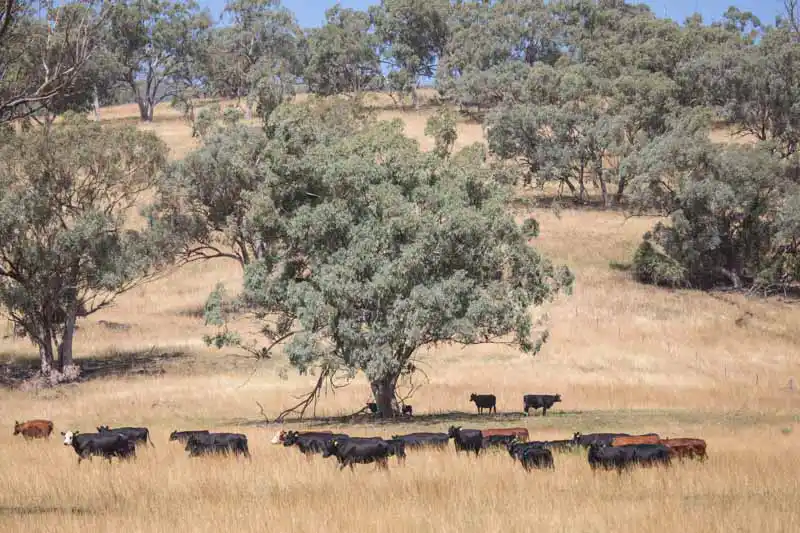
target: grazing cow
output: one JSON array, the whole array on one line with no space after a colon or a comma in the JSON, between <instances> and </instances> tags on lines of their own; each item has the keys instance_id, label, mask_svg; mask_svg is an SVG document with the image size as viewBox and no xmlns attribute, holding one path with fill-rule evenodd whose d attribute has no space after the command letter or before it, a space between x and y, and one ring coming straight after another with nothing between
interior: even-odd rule
<instances>
[{"instance_id":1,"label":"grazing cow","mask_svg":"<svg viewBox=\"0 0 800 533\"><path fill-rule=\"evenodd\" d=\"M349 438L348 434L335 434L331 433L321 434L309 434L311 433L301 434L296 431L290 431L286 433L283 443L286 447L295 445L306 457L309 461L314 453L324 454L329 442L336 438L343 439Z\"/></svg>"},{"instance_id":2,"label":"grazing cow","mask_svg":"<svg viewBox=\"0 0 800 533\"><path fill-rule=\"evenodd\" d=\"M671 457L677 457L681 460L688 458L690 459L697 458L702 461L707 459L706 449L707 449L706 441L702 439L692 438L669 438L660 440L660 443L669 449Z\"/></svg>"},{"instance_id":3,"label":"grazing cow","mask_svg":"<svg viewBox=\"0 0 800 533\"><path fill-rule=\"evenodd\" d=\"M610 445L614 447L626 446L626 445L649 444L659 444L661 438L656 434L645 434L647 435L625 436L620 436L613 438Z\"/></svg>"},{"instance_id":4,"label":"grazing cow","mask_svg":"<svg viewBox=\"0 0 800 533\"><path fill-rule=\"evenodd\" d=\"M105 458L110 462L112 457L116 457L128 459L136 457L135 443L124 435L117 433L98 433L82 434L77 431L60 432L64 439L64 446L72 446L78 457L78 465L84 459L94 456L101 456Z\"/></svg>"},{"instance_id":5,"label":"grazing cow","mask_svg":"<svg viewBox=\"0 0 800 533\"><path fill-rule=\"evenodd\" d=\"M205 435L209 434L209 430L190 430L178 431L176 430L171 433L169 437L169 441L178 441L185 444L189 439L191 437L195 435Z\"/></svg>"},{"instance_id":6,"label":"grazing cow","mask_svg":"<svg viewBox=\"0 0 800 533\"><path fill-rule=\"evenodd\" d=\"M544 446L545 442L538 441L523 443L515 440L505 444L510 456L515 460L519 460L525 470L529 471L534 468L540 469L545 468L550 469L554 469L554 463L551 450Z\"/></svg>"},{"instance_id":7,"label":"grazing cow","mask_svg":"<svg viewBox=\"0 0 800 533\"><path fill-rule=\"evenodd\" d=\"M528 415L531 408L535 411L540 408L542 409L542 416L546 416L546 412L557 402L561 402L560 394L551 395L547 394L527 394L523 396L524 410L525 414Z\"/></svg>"},{"instance_id":8,"label":"grazing cow","mask_svg":"<svg viewBox=\"0 0 800 533\"><path fill-rule=\"evenodd\" d=\"M284 430L280 430L279 432L275 434L271 441L272 444L283 444L286 438L289 433L295 433L299 435L317 435L321 436L332 435L332 432L328 431L310 432L300 432L296 431L292 432L291 430L288 432Z\"/></svg>"},{"instance_id":9,"label":"grazing cow","mask_svg":"<svg viewBox=\"0 0 800 533\"><path fill-rule=\"evenodd\" d=\"M354 464L361 464L376 463L376 468L388 469L388 457L391 453L390 446L387 442L381 439L352 438L340 439L335 438L327 442L326 448L323 453L323 457L335 456L339 462L340 468L340 472L345 466L349 466L353 470Z\"/></svg>"},{"instance_id":10,"label":"grazing cow","mask_svg":"<svg viewBox=\"0 0 800 533\"><path fill-rule=\"evenodd\" d=\"M478 410L479 415L483 412L483 409L488 409L490 413L492 412L496 413L496 396L492 394L479 394L471 393L469 401L474 402Z\"/></svg>"},{"instance_id":11,"label":"grazing cow","mask_svg":"<svg viewBox=\"0 0 800 533\"><path fill-rule=\"evenodd\" d=\"M411 405L404 405L402 408L402 414L405 415L409 416L413 416L413 409Z\"/></svg>"},{"instance_id":12,"label":"grazing cow","mask_svg":"<svg viewBox=\"0 0 800 533\"><path fill-rule=\"evenodd\" d=\"M448 446L450 437L447 433L433 433L420 432L403 435L392 435L393 440L403 440L406 448L421 448L426 447L442 449L446 448Z\"/></svg>"},{"instance_id":13,"label":"grazing cow","mask_svg":"<svg viewBox=\"0 0 800 533\"><path fill-rule=\"evenodd\" d=\"M51 433L54 427L52 421L37 419L23 422L22 423L15 421L13 436L22 433L24 439L28 440L36 438L40 438L49 439Z\"/></svg>"},{"instance_id":14,"label":"grazing cow","mask_svg":"<svg viewBox=\"0 0 800 533\"><path fill-rule=\"evenodd\" d=\"M448 436L454 439L455 448L457 452L464 451L473 451L477 456L483 447L483 437L480 430L470 429L462 429L459 427L451 426L448 431Z\"/></svg>"},{"instance_id":15,"label":"grazing cow","mask_svg":"<svg viewBox=\"0 0 800 533\"><path fill-rule=\"evenodd\" d=\"M516 427L512 428L496 428L482 429L481 432L484 437L499 435L504 435L517 437L521 441L527 441L529 437L529 433L527 429L522 427Z\"/></svg>"},{"instance_id":16,"label":"grazing cow","mask_svg":"<svg viewBox=\"0 0 800 533\"><path fill-rule=\"evenodd\" d=\"M96 428L99 433L116 433L124 435L138 445L140 443L145 444L149 442L151 447L155 447L149 437L149 430L145 427L135 427L109 428L109 426L100 426Z\"/></svg>"},{"instance_id":17,"label":"grazing cow","mask_svg":"<svg viewBox=\"0 0 800 533\"><path fill-rule=\"evenodd\" d=\"M185 450L189 453L189 457L216 453L223 454L233 453L235 455L243 455L249 459L250 457L250 451L247 445L247 436L240 433L201 433L196 435L192 435L186 442L186 446Z\"/></svg>"},{"instance_id":18,"label":"grazing cow","mask_svg":"<svg viewBox=\"0 0 800 533\"><path fill-rule=\"evenodd\" d=\"M232 453L237 456L240 455L250 458L248 443L246 435L237 433L209 433L205 434L199 434L191 436L187 441L185 449L189 454L192 457L208 454L225 454Z\"/></svg>"},{"instance_id":19,"label":"grazing cow","mask_svg":"<svg viewBox=\"0 0 800 533\"><path fill-rule=\"evenodd\" d=\"M660 444L631 445L618 447L612 447L605 444L593 444L589 446L588 461L592 469L602 468L607 470L616 469L620 474L624 470L636 466L653 466L658 465L669 466L671 462L668 448Z\"/></svg>"},{"instance_id":20,"label":"grazing cow","mask_svg":"<svg viewBox=\"0 0 800 533\"><path fill-rule=\"evenodd\" d=\"M578 432L576 432L573 437L574 444L578 446L587 447L587 448L593 444L599 444L610 445L614 438L621 436L631 436L626 433L596 433L584 435Z\"/></svg>"}]
</instances>

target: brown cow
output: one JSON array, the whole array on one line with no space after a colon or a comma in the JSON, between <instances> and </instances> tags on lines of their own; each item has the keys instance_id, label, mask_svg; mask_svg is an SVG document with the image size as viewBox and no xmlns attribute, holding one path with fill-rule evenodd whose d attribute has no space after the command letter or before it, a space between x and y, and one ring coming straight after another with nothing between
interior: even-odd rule
<instances>
[{"instance_id":1,"label":"brown cow","mask_svg":"<svg viewBox=\"0 0 800 533\"><path fill-rule=\"evenodd\" d=\"M49 439L54 427L52 422L48 420L30 420L22 423L15 421L14 431L13 435L22 434L25 439L28 440L35 438L42 438Z\"/></svg>"},{"instance_id":2,"label":"brown cow","mask_svg":"<svg viewBox=\"0 0 800 533\"><path fill-rule=\"evenodd\" d=\"M650 444L660 444L660 437L656 434L648 434L650 435L619 436L612 439L611 446L616 447L629 445Z\"/></svg>"},{"instance_id":3,"label":"brown cow","mask_svg":"<svg viewBox=\"0 0 800 533\"><path fill-rule=\"evenodd\" d=\"M703 439L691 438L669 438L660 440L660 443L666 446L669 450L672 457L677 457L681 460L685 458L692 459L696 457L702 460L708 459L706 451L707 447L706 443Z\"/></svg>"},{"instance_id":4,"label":"brown cow","mask_svg":"<svg viewBox=\"0 0 800 533\"><path fill-rule=\"evenodd\" d=\"M484 438L497 435L516 436L521 442L527 442L529 438L529 431L525 428L518 427L514 428L499 428L481 429L480 431Z\"/></svg>"}]
</instances>

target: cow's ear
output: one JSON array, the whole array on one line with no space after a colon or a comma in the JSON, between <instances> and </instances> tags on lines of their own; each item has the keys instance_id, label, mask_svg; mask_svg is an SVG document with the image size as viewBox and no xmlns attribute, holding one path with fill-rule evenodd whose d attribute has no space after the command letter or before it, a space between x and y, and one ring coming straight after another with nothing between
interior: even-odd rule
<instances>
[{"instance_id":1,"label":"cow's ear","mask_svg":"<svg viewBox=\"0 0 800 533\"><path fill-rule=\"evenodd\" d=\"M65 432L61 431L63 432L60 432L62 436L66 436Z\"/></svg>"}]
</instances>

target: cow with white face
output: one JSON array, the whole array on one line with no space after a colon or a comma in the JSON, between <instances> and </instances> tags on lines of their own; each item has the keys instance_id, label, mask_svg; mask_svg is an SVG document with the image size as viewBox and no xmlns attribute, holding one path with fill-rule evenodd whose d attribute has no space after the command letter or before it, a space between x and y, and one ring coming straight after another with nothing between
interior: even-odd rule
<instances>
[{"instance_id":1,"label":"cow with white face","mask_svg":"<svg viewBox=\"0 0 800 533\"><path fill-rule=\"evenodd\" d=\"M101 456L105 458L110 462L112 457L127 458L135 458L135 442L124 435L115 433L96 433L82 434L77 431L60 432L64 439L64 446L72 446L78 456L78 465L84 459L94 456Z\"/></svg>"}]
</instances>

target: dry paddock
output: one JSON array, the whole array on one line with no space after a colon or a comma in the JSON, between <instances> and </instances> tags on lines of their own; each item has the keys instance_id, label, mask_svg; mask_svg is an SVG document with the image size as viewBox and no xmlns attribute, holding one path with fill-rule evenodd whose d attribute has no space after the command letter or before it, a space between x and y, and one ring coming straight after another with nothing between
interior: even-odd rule
<instances>
[{"instance_id":1,"label":"dry paddock","mask_svg":"<svg viewBox=\"0 0 800 533\"><path fill-rule=\"evenodd\" d=\"M686 420L663 411L627 413L623 418L628 431L658 430L663 435L703 436L709 443L709 461L676 463L669 469L644 469L625 474L590 471L584 452L555 454L556 470L527 473L501 449L478 457L456 454L451 445L445 452L410 451L404 467L391 457L389 473L378 471L371 465L357 465L354 472L339 470L335 460L315 456L308 462L298 450L269 443L276 429L233 427L214 429L246 432L253 459L217 458L189 458L180 443L167 441L172 426L151 427L155 448L141 448L135 462L84 461L79 467L74 450L63 445L57 432L50 441L26 442L8 432L0 435L4 463L0 472L0 530L33 532L124 531L168 532L265 531L310 531L453 532L480 531L526 532L541 529L548 532L679 531L691 523L690 531L728 533L733 531L800 532L800 451L796 434L785 432L786 416L773 416L771 422L747 416L726 415L703 423ZM567 438L573 422L590 423L585 416L566 413L546 421L538 417L504 423L529 427L532 438ZM446 424L428 426L334 427L354 435L381 435L418 430L444 430ZM592 414L598 425L607 426L617 417L613 411ZM477 420L464 426L481 427L504 424Z\"/></svg>"}]
</instances>

